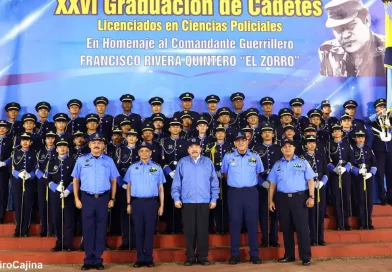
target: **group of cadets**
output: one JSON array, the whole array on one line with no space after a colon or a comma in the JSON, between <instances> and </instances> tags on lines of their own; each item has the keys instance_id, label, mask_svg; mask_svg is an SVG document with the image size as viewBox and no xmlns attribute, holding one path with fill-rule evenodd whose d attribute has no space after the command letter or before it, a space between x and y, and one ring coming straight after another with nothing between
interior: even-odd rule
<instances>
[{"instance_id":1,"label":"group of cadets","mask_svg":"<svg viewBox=\"0 0 392 272\"><path fill-rule=\"evenodd\" d=\"M105 113L109 100L101 95L93 101L97 112L88 114L84 117L79 116L82 105L81 100L73 99L68 102L69 114L56 112L51 123L48 118L52 106L47 102L39 102L35 108L38 114L27 113L18 121L18 115L21 108L15 101L4 106L9 120L0 120L0 221L3 221L8 199L12 197L16 220L15 237L28 236L32 213L38 208L41 230L39 236L56 235L57 241L53 251L71 250L73 234L80 234L81 227L80 210L75 210L71 173L76 159L90 152L88 147L89 135L98 132L105 135L106 143L105 153L114 160L120 174L116 196L117 204L109 212L108 232L123 235L121 250L134 249L136 241L131 221L127 213L126 193L127 186L124 177L130 165L138 161L138 147L141 141L150 145L153 161L161 165L167 181L164 185L165 202L163 218L156 218L166 222L166 233L182 233L181 211L175 208L171 195L172 183L178 161L187 155L188 140L199 141L204 156L211 158L220 181L220 198L210 217L211 231L215 233L229 233L228 221L227 182L221 172L223 156L233 150L233 143L238 132L244 132L249 142L249 148L259 154L265 170L259 177L259 218L262 235L261 247L278 247L278 215L268 211L268 175L276 161L282 159L280 140L287 138L295 142L295 154L308 161L316 174L316 206L309 210L309 226L312 245L324 245L323 226L327 203L333 204L337 220L336 229L341 230L350 230L348 216L355 215L359 217L359 226L363 229L374 229L371 221L373 188L372 183L374 174L382 204L392 204L392 168L385 165L392 155L391 141L382 141L378 132L381 126L380 119L385 115L386 99L378 99L374 104L377 113L366 120L355 119L356 102L351 100L344 103L345 114L339 118L331 116L331 106L328 100L321 101L321 109L312 109L304 116L302 110L304 99L295 98L290 101L291 108L280 109L277 115L273 113L274 98L266 96L260 100L262 113L256 108L243 109L245 96L241 92L233 93L230 97L234 111L227 107L217 107L221 99L216 95L209 95L205 99L209 111L200 114L192 110L193 94L187 92L179 96L183 110L175 112L170 119L161 113L164 100L157 96L149 100L153 114L143 120L140 115L132 112L133 94L121 95L123 113L114 117ZM366 123L373 127L373 147L365 145L369 138ZM384 174L387 182L387 191L384 186ZM244 225L242 231L246 232Z\"/></svg>"}]
</instances>

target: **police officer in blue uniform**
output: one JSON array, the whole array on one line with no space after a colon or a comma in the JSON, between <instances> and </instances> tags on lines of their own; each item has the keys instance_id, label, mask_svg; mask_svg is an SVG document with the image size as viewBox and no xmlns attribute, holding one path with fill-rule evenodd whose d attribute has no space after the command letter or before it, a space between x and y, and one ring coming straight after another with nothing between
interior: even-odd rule
<instances>
[{"instance_id":1,"label":"police officer in blue uniform","mask_svg":"<svg viewBox=\"0 0 392 272\"><path fill-rule=\"evenodd\" d=\"M150 123L143 123L142 126L141 137L143 141L144 142L149 145L152 152L151 159L156 163L161 164L161 147L159 146L159 142L155 142L154 139L154 133L153 135L154 128L152 124Z\"/></svg>"},{"instance_id":2,"label":"police officer in blue uniform","mask_svg":"<svg viewBox=\"0 0 392 272\"><path fill-rule=\"evenodd\" d=\"M51 110L51 105L47 102L43 101L36 104L35 108L40 119L36 123L35 129L35 133L41 136L44 136L49 130L51 131L55 130L53 122L49 122L48 119L49 114Z\"/></svg>"},{"instance_id":3,"label":"police officer in blue uniform","mask_svg":"<svg viewBox=\"0 0 392 272\"><path fill-rule=\"evenodd\" d=\"M118 249L121 250L129 250L135 248L135 230L133 226L134 224L132 219L127 213L127 193L126 195L127 185L124 179L125 175L130 166L140 160L138 156L137 144L138 140L138 134L136 130L132 129L127 133L127 144L118 149L115 155L114 159L115 163L120 175L117 180L118 186L118 191L117 195L119 208L120 216L122 239L122 243Z\"/></svg>"},{"instance_id":4,"label":"police officer in blue uniform","mask_svg":"<svg viewBox=\"0 0 392 272\"><path fill-rule=\"evenodd\" d=\"M76 131L80 130L81 131L86 131L85 120L84 118L79 116L80 111L82 108L82 103L80 100L76 99L71 99L67 104L68 109L70 114L70 118L67 119L66 131L69 135L73 135Z\"/></svg>"},{"instance_id":5,"label":"police officer in blue uniform","mask_svg":"<svg viewBox=\"0 0 392 272\"><path fill-rule=\"evenodd\" d=\"M11 165L12 173L11 181L15 207L16 227L14 237L28 237L31 217L31 213L36 189L35 170L37 165L36 154L34 150L30 148L32 141L32 137L30 133L26 132L20 136L21 141L20 144L20 149L16 149L12 152L11 157L7 161L7 165Z\"/></svg>"},{"instance_id":6,"label":"police officer in blue uniform","mask_svg":"<svg viewBox=\"0 0 392 272\"><path fill-rule=\"evenodd\" d=\"M335 124L332 128L332 135L334 140L330 142L327 149L330 161L328 165L330 186L332 194L332 202L337 220L337 230L352 230L348 222L348 218L350 214L351 202L350 203L351 193L351 179L350 172L352 164L353 166L354 156L353 149L349 143L342 140L342 134L343 136L342 128L339 124Z\"/></svg>"},{"instance_id":7,"label":"police officer in blue uniform","mask_svg":"<svg viewBox=\"0 0 392 272\"><path fill-rule=\"evenodd\" d=\"M225 141L229 143L233 144L236 136L239 131L241 131L237 128L239 124L230 125L231 121L232 121L231 116L236 114L234 114L228 107L221 107L223 108L218 109L217 114L219 123L223 124L224 127L226 131L226 137ZM246 125L246 121L245 119L245 123Z\"/></svg>"},{"instance_id":8,"label":"police officer in blue uniform","mask_svg":"<svg viewBox=\"0 0 392 272\"><path fill-rule=\"evenodd\" d=\"M43 178L45 172L47 172L47 167L48 161L52 160L57 156L55 148L55 144L56 134L52 131L47 131L45 135L45 146L40 149L37 153L37 168L36 173L37 181L38 203L39 212L40 218L40 230L39 237L45 237L49 235L49 226L48 212L49 198L49 194L48 190L47 183ZM53 235L52 229L50 231Z\"/></svg>"},{"instance_id":9,"label":"police officer in blue uniform","mask_svg":"<svg viewBox=\"0 0 392 272\"><path fill-rule=\"evenodd\" d=\"M74 228L74 213L75 209L73 193L73 180L71 174L75 164L75 159L68 156L68 141L64 138L59 138L56 142L56 149L57 155L51 160L47 162L47 168L44 177L45 183L49 186L50 190L49 194L52 218L55 228L56 242L55 247L50 250L54 252L63 250L68 251L72 251L72 243Z\"/></svg>"},{"instance_id":10,"label":"police officer in blue uniform","mask_svg":"<svg viewBox=\"0 0 392 272\"><path fill-rule=\"evenodd\" d=\"M352 125L354 129L361 129L365 131L367 130L364 120L355 118L356 108L358 107L358 103L357 102L353 100L349 100L344 103L343 106L345 110L345 113L349 115L351 117L352 121Z\"/></svg>"},{"instance_id":11,"label":"police officer in blue uniform","mask_svg":"<svg viewBox=\"0 0 392 272\"><path fill-rule=\"evenodd\" d=\"M171 195L175 203L175 207L182 210L184 229L186 244L186 257L185 266L193 265L196 261L196 255L195 251L197 250L197 262L203 265L209 265L208 256L208 240L209 210L215 208L219 192L219 184L213 163L209 158L201 155L201 147L199 143L196 139L192 139L189 144L188 150L189 156L184 157L179 161L173 181L171 191Z\"/></svg>"},{"instance_id":12,"label":"police officer in blue uniform","mask_svg":"<svg viewBox=\"0 0 392 272\"><path fill-rule=\"evenodd\" d=\"M217 205L216 209L212 210L215 224L215 233L218 234L224 233L222 234L228 233L228 228L229 224L228 219L228 211L227 194L228 190L227 181L223 176L220 170L221 170L222 162L225 154L233 150L233 145L225 141L226 131L223 125L219 124L215 129L214 128L216 141L209 144L206 148L205 152L205 156L209 157L212 161L215 167L215 171L217 172L217 176L219 180L220 186L219 200L217 201Z\"/></svg>"},{"instance_id":13,"label":"police officer in blue uniform","mask_svg":"<svg viewBox=\"0 0 392 272\"><path fill-rule=\"evenodd\" d=\"M306 116L302 116L302 107L305 103L303 99L299 98L295 98L291 100L290 101L290 105L292 108L293 114L292 118L293 124L299 131L301 131L309 124L309 120Z\"/></svg>"},{"instance_id":14,"label":"police officer in blue uniform","mask_svg":"<svg viewBox=\"0 0 392 272\"><path fill-rule=\"evenodd\" d=\"M270 247L279 247L278 240L278 218L277 213L270 213L268 205L268 192L269 184L267 178L275 162L281 159L282 155L280 146L273 143L274 131L274 124L266 122L262 124L261 130L262 132L261 136L263 142L255 145L252 150L258 153L263 163L264 172L258 177L259 201L259 222L261 227L262 239L260 246L261 248Z\"/></svg>"},{"instance_id":15,"label":"police officer in blue uniform","mask_svg":"<svg viewBox=\"0 0 392 272\"><path fill-rule=\"evenodd\" d=\"M373 152L369 146L365 144L365 131L359 129L354 132L356 145L353 146L354 154L354 164L352 168L354 188L356 190L357 202L357 212L359 229L374 229L372 222L373 198L373 176L377 173L376 158Z\"/></svg>"},{"instance_id":16,"label":"police officer in blue uniform","mask_svg":"<svg viewBox=\"0 0 392 272\"><path fill-rule=\"evenodd\" d=\"M259 197L257 187L258 181L257 176L265 171L259 155L255 152L248 149L248 142L241 131L236 135L235 144L236 149L232 152L228 152L223 159L221 172L227 176L227 182L229 187L228 192L229 217L231 229L230 233L231 257L228 264L237 264L240 260L240 252L239 252L241 227L244 218L248 232L248 240L250 251L250 261L254 264L261 264L261 260L259 256L257 233L259 210Z\"/></svg>"},{"instance_id":17,"label":"police officer in blue uniform","mask_svg":"<svg viewBox=\"0 0 392 272\"><path fill-rule=\"evenodd\" d=\"M182 233L181 226L181 212L177 209L174 208L174 203L170 198L172 181L179 160L187 155L187 150L188 144L186 140L180 138L181 124L180 119L173 117L170 121L169 125L170 137L166 138L161 142L162 152L162 160L163 170L165 174L167 182L164 184L165 196L165 217L167 225L166 226L166 234L174 233Z\"/></svg>"},{"instance_id":18,"label":"police officer in blue uniform","mask_svg":"<svg viewBox=\"0 0 392 272\"><path fill-rule=\"evenodd\" d=\"M329 100L323 100L321 103L321 110L323 114L322 113L322 118L321 122L322 122L321 126L322 130L326 130L329 134L333 125L339 122L339 120L335 117L330 115L332 111L331 109L331 105Z\"/></svg>"},{"instance_id":19,"label":"police officer in blue uniform","mask_svg":"<svg viewBox=\"0 0 392 272\"><path fill-rule=\"evenodd\" d=\"M133 267L138 268L143 266L154 267L153 256L154 237L157 215L162 216L164 208L164 193L163 184L166 182L162 168L156 163L151 160L152 151L149 144L142 142L139 148L138 153L140 160L129 167L125 175L124 180L127 184L127 203L127 212L132 214L132 216L135 228L136 238L137 260ZM158 203L158 195L159 197L159 206Z\"/></svg>"},{"instance_id":20,"label":"police officer in blue uniform","mask_svg":"<svg viewBox=\"0 0 392 272\"><path fill-rule=\"evenodd\" d=\"M106 139L110 139L111 138L114 119L113 116L105 113L107 107L109 103L109 101L106 97L102 96L98 96L100 97L95 98L93 102L96 109L97 114L99 117L99 122L97 130L97 132L101 133L105 135Z\"/></svg>"},{"instance_id":21,"label":"police officer in blue uniform","mask_svg":"<svg viewBox=\"0 0 392 272\"><path fill-rule=\"evenodd\" d=\"M297 234L299 250L299 255L303 265L310 265L311 254L308 219L308 208L314 207L314 180L315 174L308 162L305 159L297 157L294 153L295 146L292 140L284 139L281 144L283 156L273 167L267 179L270 183L269 194L269 207L271 212L275 212L276 207L279 214L280 224L283 231L283 235L285 251L284 257L278 260L281 263L295 262L294 227ZM274 196L276 191L277 203L275 207Z\"/></svg>"},{"instance_id":22,"label":"police officer in blue uniform","mask_svg":"<svg viewBox=\"0 0 392 272\"><path fill-rule=\"evenodd\" d=\"M18 134L23 132L23 124L21 121L17 120L18 115L21 108L20 104L15 102L10 102L5 105L5 110L8 118L7 122L9 123L8 135L12 138Z\"/></svg>"},{"instance_id":23,"label":"police officer in blue uniform","mask_svg":"<svg viewBox=\"0 0 392 272\"><path fill-rule=\"evenodd\" d=\"M324 215L326 211L326 185L328 181L328 171L326 158L319 154L316 149L317 141L315 136L308 136L304 138L306 151L302 155L308 162L312 168L315 173L315 203L314 207L309 209L309 224L311 244L313 246L324 246L327 244L324 240Z\"/></svg>"},{"instance_id":24,"label":"police officer in blue uniform","mask_svg":"<svg viewBox=\"0 0 392 272\"><path fill-rule=\"evenodd\" d=\"M132 125L132 126L136 131L140 131L140 128L142 119L140 115L132 112L133 105L133 101L135 101L135 97L133 95L129 94L125 94L120 97L120 101L122 102L123 113L118 115L114 118L114 126L119 126L121 122L122 120L123 122L123 117L127 117L130 121Z\"/></svg>"},{"instance_id":25,"label":"police officer in blue uniform","mask_svg":"<svg viewBox=\"0 0 392 272\"><path fill-rule=\"evenodd\" d=\"M7 206L8 197L9 191L9 179L10 175L7 167L6 166L6 161L10 158L12 150L13 144L12 138L7 135L8 131L9 123L4 120L0 120L0 224L4 223L3 222L4 216Z\"/></svg>"},{"instance_id":26,"label":"police officer in blue uniform","mask_svg":"<svg viewBox=\"0 0 392 272\"><path fill-rule=\"evenodd\" d=\"M83 231L83 240L86 258L84 260L84 264L81 270L87 270L94 267L99 270L104 269L102 255L105 247L106 231L108 216L108 210L114 206L116 193L117 181L119 174L115 165L113 159L103 154L105 146L104 139L102 134L97 133L90 136L89 146L91 150L91 153L77 159L75 166L72 172L75 204L78 209L82 209ZM81 198L79 198L79 189L81 192Z\"/></svg>"},{"instance_id":27,"label":"police officer in blue uniform","mask_svg":"<svg viewBox=\"0 0 392 272\"><path fill-rule=\"evenodd\" d=\"M218 108L218 104L220 101L220 97L216 95L212 94L213 95L209 95L205 98L205 102L207 103L208 112L204 112L200 115L202 116L207 120L208 124L207 124L209 129L208 134L209 135L215 131L212 130L216 127L217 123L217 115L216 115Z\"/></svg>"},{"instance_id":28,"label":"police officer in blue uniform","mask_svg":"<svg viewBox=\"0 0 392 272\"><path fill-rule=\"evenodd\" d=\"M386 205L387 203L392 204L392 168L389 163L392 159L392 140L382 140L381 136L382 130L380 122L386 125L385 121L392 124L392 120L391 116L386 116L386 99L381 98L372 103L377 113L369 117L371 124L373 136L372 147L377 161L376 183L378 191L378 196L380 200L382 205ZM389 129L391 128L384 128L384 132ZM386 181L387 191L386 190L384 184Z\"/></svg>"},{"instance_id":29,"label":"police officer in blue uniform","mask_svg":"<svg viewBox=\"0 0 392 272\"><path fill-rule=\"evenodd\" d=\"M273 98L271 97L264 97L260 100L260 104L262 108L263 114L260 114L259 117L259 122L261 123L265 122L273 124L275 127L276 128L281 125L280 122L280 117L277 115L272 113L273 109L273 106L275 102Z\"/></svg>"},{"instance_id":30,"label":"police officer in blue uniform","mask_svg":"<svg viewBox=\"0 0 392 272\"><path fill-rule=\"evenodd\" d=\"M240 130L247 125L246 117L243 110L244 104L245 95L244 94L240 92L236 92L236 93L231 94L230 99L232 101L232 105L234 109L234 111L230 111L230 115L231 121L230 126L234 128L238 131L242 131Z\"/></svg>"},{"instance_id":31,"label":"police officer in blue uniform","mask_svg":"<svg viewBox=\"0 0 392 272\"><path fill-rule=\"evenodd\" d=\"M37 120L36 116L30 113L27 113L22 116L23 128L24 126L24 131L30 133L32 142L30 148L31 149L32 149L36 152L43 147L43 143L42 138L40 135L34 133L35 124ZM14 149L16 149L20 148L21 137L21 133L14 137Z\"/></svg>"},{"instance_id":32,"label":"police officer in blue uniform","mask_svg":"<svg viewBox=\"0 0 392 272\"><path fill-rule=\"evenodd\" d=\"M182 93L179 97L179 98L181 101L181 105L183 109L182 111L178 111L173 114L173 117L181 118L181 112L185 111L189 114L191 118L193 123L195 124L196 120L198 120L200 116L200 114L196 112L191 110L193 103L194 96L192 93L188 92L184 93Z\"/></svg>"}]
</instances>

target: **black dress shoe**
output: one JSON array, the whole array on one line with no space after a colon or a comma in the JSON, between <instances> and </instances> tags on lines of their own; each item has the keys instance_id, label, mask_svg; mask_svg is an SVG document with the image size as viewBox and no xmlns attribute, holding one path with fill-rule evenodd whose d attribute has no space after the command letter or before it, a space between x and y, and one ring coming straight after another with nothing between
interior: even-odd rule
<instances>
[{"instance_id":1,"label":"black dress shoe","mask_svg":"<svg viewBox=\"0 0 392 272\"><path fill-rule=\"evenodd\" d=\"M345 226L344 230L345 229L347 231L351 231L353 229L349 226Z\"/></svg>"},{"instance_id":2,"label":"black dress shoe","mask_svg":"<svg viewBox=\"0 0 392 272\"><path fill-rule=\"evenodd\" d=\"M374 230L376 228L372 225L369 225L368 228L370 230Z\"/></svg>"},{"instance_id":3,"label":"black dress shoe","mask_svg":"<svg viewBox=\"0 0 392 272\"><path fill-rule=\"evenodd\" d=\"M20 234L19 233L15 233L14 232L13 237L20 237Z\"/></svg>"},{"instance_id":4,"label":"black dress shoe","mask_svg":"<svg viewBox=\"0 0 392 272\"><path fill-rule=\"evenodd\" d=\"M280 244L276 242L272 243L270 243L270 247L279 248L280 246Z\"/></svg>"},{"instance_id":5,"label":"black dress shoe","mask_svg":"<svg viewBox=\"0 0 392 272\"><path fill-rule=\"evenodd\" d=\"M251 256L250 258L250 262L253 264L261 264L262 262L261 258L257 256Z\"/></svg>"},{"instance_id":6,"label":"black dress shoe","mask_svg":"<svg viewBox=\"0 0 392 272\"><path fill-rule=\"evenodd\" d=\"M42 238L42 237L46 237L47 235L43 233L40 233L38 236Z\"/></svg>"},{"instance_id":7,"label":"black dress shoe","mask_svg":"<svg viewBox=\"0 0 392 272\"><path fill-rule=\"evenodd\" d=\"M146 263L137 261L133 266L135 268L139 268L145 266L145 264Z\"/></svg>"},{"instance_id":8,"label":"black dress shoe","mask_svg":"<svg viewBox=\"0 0 392 272\"><path fill-rule=\"evenodd\" d=\"M326 246L327 244L324 240L320 240L318 244L320 246Z\"/></svg>"},{"instance_id":9,"label":"black dress shoe","mask_svg":"<svg viewBox=\"0 0 392 272\"><path fill-rule=\"evenodd\" d=\"M360 226L359 225L358 230L365 230L366 228L362 226Z\"/></svg>"},{"instance_id":10,"label":"black dress shoe","mask_svg":"<svg viewBox=\"0 0 392 272\"><path fill-rule=\"evenodd\" d=\"M107 251L111 251L112 249L107 245L106 244L104 250Z\"/></svg>"},{"instance_id":11,"label":"black dress shoe","mask_svg":"<svg viewBox=\"0 0 392 272\"><path fill-rule=\"evenodd\" d=\"M288 258L285 257L280 259L277 261L280 263L286 263L295 262L295 258Z\"/></svg>"},{"instance_id":12,"label":"black dress shoe","mask_svg":"<svg viewBox=\"0 0 392 272\"><path fill-rule=\"evenodd\" d=\"M98 270L104 270L104 266L101 262L100 264L94 264L95 269Z\"/></svg>"},{"instance_id":13,"label":"black dress shoe","mask_svg":"<svg viewBox=\"0 0 392 272\"><path fill-rule=\"evenodd\" d=\"M70 252L74 251L73 250L72 247L71 247L65 246L67 247L64 247L63 251Z\"/></svg>"},{"instance_id":14,"label":"black dress shoe","mask_svg":"<svg viewBox=\"0 0 392 272\"><path fill-rule=\"evenodd\" d=\"M118 250L123 251L124 250L128 250L131 248L127 245L120 245L122 246L118 247Z\"/></svg>"},{"instance_id":15,"label":"black dress shoe","mask_svg":"<svg viewBox=\"0 0 392 272\"><path fill-rule=\"evenodd\" d=\"M20 237L29 237L29 234L24 234Z\"/></svg>"},{"instance_id":16,"label":"black dress shoe","mask_svg":"<svg viewBox=\"0 0 392 272\"><path fill-rule=\"evenodd\" d=\"M340 227L337 227L336 230L338 231L342 231L344 229Z\"/></svg>"},{"instance_id":17,"label":"black dress shoe","mask_svg":"<svg viewBox=\"0 0 392 272\"><path fill-rule=\"evenodd\" d=\"M234 265L239 263L240 261L240 256L231 256L231 258L229 260L229 264L230 264Z\"/></svg>"},{"instance_id":18,"label":"black dress shoe","mask_svg":"<svg viewBox=\"0 0 392 272\"><path fill-rule=\"evenodd\" d=\"M198 259L197 263L201 264L202 265L210 265L211 264L209 260L205 259Z\"/></svg>"},{"instance_id":19,"label":"black dress shoe","mask_svg":"<svg viewBox=\"0 0 392 272\"><path fill-rule=\"evenodd\" d=\"M57 246L51 249L52 252L57 252L62 251L62 248Z\"/></svg>"},{"instance_id":20,"label":"black dress shoe","mask_svg":"<svg viewBox=\"0 0 392 272\"><path fill-rule=\"evenodd\" d=\"M93 268L94 266L90 264L84 264L81 268L81 270L89 270Z\"/></svg>"},{"instance_id":21,"label":"black dress shoe","mask_svg":"<svg viewBox=\"0 0 392 272\"><path fill-rule=\"evenodd\" d=\"M261 243L260 246L260 248L267 248L268 246L269 245L265 243Z\"/></svg>"},{"instance_id":22,"label":"black dress shoe","mask_svg":"<svg viewBox=\"0 0 392 272\"><path fill-rule=\"evenodd\" d=\"M196 263L195 260L191 259L187 259L184 263L184 266L191 266L195 264Z\"/></svg>"},{"instance_id":23,"label":"black dress shoe","mask_svg":"<svg viewBox=\"0 0 392 272\"><path fill-rule=\"evenodd\" d=\"M175 234L183 234L183 231L175 231Z\"/></svg>"},{"instance_id":24,"label":"black dress shoe","mask_svg":"<svg viewBox=\"0 0 392 272\"><path fill-rule=\"evenodd\" d=\"M155 263L153 262L147 262L145 263L146 267L155 267Z\"/></svg>"},{"instance_id":25,"label":"black dress shoe","mask_svg":"<svg viewBox=\"0 0 392 272\"><path fill-rule=\"evenodd\" d=\"M215 231L215 234L218 235L219 235L223 233L219 231Z\"/></svg>"},{"instance_id":26,"label":"black dress shoe","mask_svg":"<svg viewBox=\"0 0 392 272\"><path fill-rule=\"evenodd\" d=\"M315 242L311 242L311 246L316 246L319 245Z\"/></svg>"},{"instance_id":27,"label":"black dress shoe","mask_svg":"<svg viewBox=\"0 0 392 272\"><path fill-rule=\"evenodd\" d=\"M307 261L302 261L302 264L305 266L310 266L311 264L310 260L305 260Z\"/></svg>"}]
</instances>

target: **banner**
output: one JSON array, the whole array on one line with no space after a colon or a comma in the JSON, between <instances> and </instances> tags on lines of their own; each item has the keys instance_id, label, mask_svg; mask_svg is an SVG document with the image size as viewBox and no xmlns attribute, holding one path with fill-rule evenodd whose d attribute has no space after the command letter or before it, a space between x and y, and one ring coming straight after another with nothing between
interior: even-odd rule
<instances>
[{"instance_id":1,"label":"banner","mask_svg":"<svg viewBox=\"0 0 392 272\"><path fill-rule=\"evenodd\" d=\"M361 118L375 112L372 103L375 99L386 96L384 16L384 5L381 1L339 0L328 1L312 0L93 0L0 0L0 100L4 106L5 102L16 101L22 105L22 113L35 112L34 105L41 100L52 103L52 115L57 112L67 112L66 102L74 97L83 101L82 115L94 111L93 101L95 97L103 95L109 99L108 114L121 114L120 99L121 94L130 93L136 97L133 110L144 117L152 115L147 102L150 97L160 96L165 100L162 112L170 117L173 112L181 109L178 96L187 90L195 95L193 111L206 111L205 96L212 94L220 95L221 99L219 106L231 105L229 94L240 91L245 94L245 109L252 106L260 108L259 100L266 95L275 98L274 114L294 97L305 99L304 112L320 105L321 100L327 99L331 101L334 115L339 117L344 111L342 106L345 100L355 99L358 103L357 117ZM6 118L3 110L1 118Z\"/></svg>"}]
</instances>

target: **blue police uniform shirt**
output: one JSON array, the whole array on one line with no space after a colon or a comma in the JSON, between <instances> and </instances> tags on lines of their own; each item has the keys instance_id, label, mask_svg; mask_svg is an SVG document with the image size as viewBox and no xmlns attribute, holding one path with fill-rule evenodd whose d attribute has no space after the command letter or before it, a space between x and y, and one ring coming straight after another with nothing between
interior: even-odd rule
<instances>
[{"instance_id":1,"label":"blue police uniform shirt","mask_svg":"<svg viewBox=\"0 0 392 272\"><path fill-rule=\"evenodd\" d=\"M233 152L226 153L223 159L222 164L221 172L228 175L227 184L231 187L241 188L254 186L258 184L258 180L257 175L264 172L264 168L259 155L255 152L248 149L244 156L241 156L238 152L236 148Z\"/></svg>"},{"instance_id":2,"label":"blue police uniform shirt","mask_svg":"<svg viewBox=\"0 0 392 272\"><path fill-rule=\"evenodd\" d=\"M72 177L79 179L81 184L79 189L90 194L101 194L111 189L111 184L110 180L116 178L120 176L118 171L112 158L106 155L102 154L97 158L96 158L90 153L86 155L78 158L72 173Z\"/></svg>"},{"instance_id":3,"label":"blue police uniform shirt","mask_svg":"<svg viewBox=\"0 0 392 272\"><path fill-rule=\"evenodd\" d=\"M277 191L284 193L294 193L307 190L308 188L308 181L316 176L315 172L313 170L308 162L304 159L299 158L298 156L294 155L288 162L284 157L280 160L275 163L268 177L268 181L277 185Z\"/></svg>"},{"instance_id":4,"label":"blue police uniform shirt","mask_svg":"<svg viewBox=\"0 0 392 272\"><path fill-rule=\"evenodd\" d=\"M202 155L197 159L197 163L190 155L181 159L178 163L173 180L171 191L172 198L176 201L180 200L184 203L209 203L211 202L216 203L219 193L219 183L213 162L208 158Z\"/></svg>"},{"instance_id":5,"label":"blue police uniform shirt","mask_svg":"<svg viewBox=\"0 0 392 272\"><path fill-rule=\"evenodd\" d=\"M164 174L162 168L157 164L150 160L145 164L141 160L129 166L123 180L131 185L131 197L145 198L154 197L158 196L158 189L159 185L166 182Z\"/></svg>"}]
</instances>

